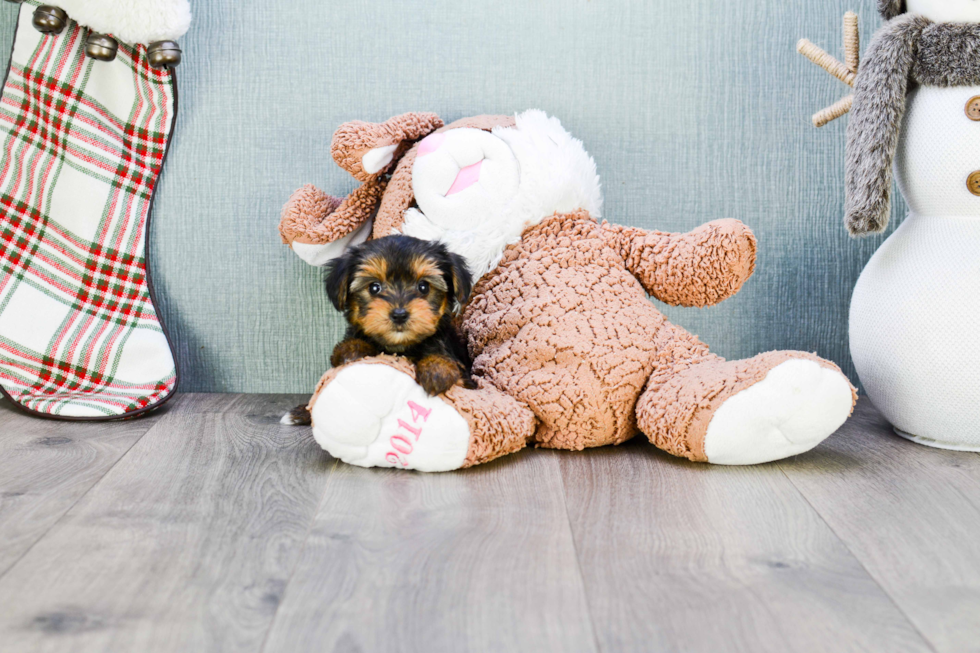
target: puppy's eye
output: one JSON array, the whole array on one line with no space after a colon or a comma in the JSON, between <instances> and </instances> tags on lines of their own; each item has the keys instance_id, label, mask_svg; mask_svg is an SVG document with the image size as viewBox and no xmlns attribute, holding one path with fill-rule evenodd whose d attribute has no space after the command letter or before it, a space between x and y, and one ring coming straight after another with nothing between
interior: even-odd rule
<instances>
[{"instance_id":1,"label":"puppy's eye","mask_svg":"<svg viewBox=\"0 0 980 653\"><path fill-rule=\"evenodd\" d=\"M381 293L382 288L381 284L377 282L374 282L369 285L369 291L371 295L377 295Z\"/></svg>"},{"instance_id":2,"label":"puppy's eye","mask_svg":"<svg viewBox=\"0 0 980 653\"><path fill-rule=\"evenodd\" d=\"M424 295L428 293L430 289L430 284L426 281L420 281L417 287L420 294Z\"/></svg>"}]
</instances>

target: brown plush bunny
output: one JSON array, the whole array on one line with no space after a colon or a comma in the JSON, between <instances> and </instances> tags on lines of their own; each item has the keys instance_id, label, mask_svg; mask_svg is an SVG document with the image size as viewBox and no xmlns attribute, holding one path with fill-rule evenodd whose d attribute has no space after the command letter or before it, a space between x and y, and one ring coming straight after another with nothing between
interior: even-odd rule
<instances>
[{"instance_id":1,"label":"brown plush bunny","mask_svg":"<svg viewBox=\"0 0 980 653\"><path fill-rule=\"evenodd\" d=\"M556 119L536 110L513 116L480 116L444 126L434 114L406 114L380 124L352 122L340 127L332 143L334 160L365 184L342 201L307 185L286 204L281 224L283 239L308 262L323 263L357 240L398 232L440 241L467 260L477 284L461 316L480 389L455 387L440 397L428 397L414 381L411 365L395 356L366 359L326 372L310 403L316 439L329 453L352 464L443 471L482 463L531 444L571 450L624 442L641 431L659 448L694 461L748 465L806 452L836 430L852 411L855 390L834 364L803 352L770 352L742 361L724 361L690 333L668 322L648 299L647 292L672 305L711 306L735 294L753 272L757 242L749 229L737 220L718 220L681 235L601 223L601 191L593 160Z\"/></svg>"}]
</instances>

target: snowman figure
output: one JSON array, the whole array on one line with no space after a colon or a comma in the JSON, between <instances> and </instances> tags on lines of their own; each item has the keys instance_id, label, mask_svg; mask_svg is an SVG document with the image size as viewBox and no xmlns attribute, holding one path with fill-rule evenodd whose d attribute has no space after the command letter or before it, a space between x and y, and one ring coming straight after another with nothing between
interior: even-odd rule
<instances>
[{"instance_id":1,"label":"snowman figure","mask_svg":"<svg viewBox=\"0 0 980 653\"><path fill-rule=\"evenodd\" d=\"M875 36L858 69L856 51L856 16L844 20L849 63L843 65L805 40L800 43L800 51L856 89L853 95L813 117L818 126L850 110L846 163L846 225L853 236L882 232L888 222L893 171L910 211L908 217L874 254L855 285L850 312L850 345L854 363L868 396L901 436L922 444L949 449L980 451L980 196L980 0L878 0L880 12L889 21Z\"/></svg>"}]
</instances>

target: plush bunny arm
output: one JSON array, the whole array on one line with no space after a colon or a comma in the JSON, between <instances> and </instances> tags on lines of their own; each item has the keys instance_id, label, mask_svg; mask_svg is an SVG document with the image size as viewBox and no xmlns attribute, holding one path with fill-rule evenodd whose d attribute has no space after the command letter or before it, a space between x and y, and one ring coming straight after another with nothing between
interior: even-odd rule
<instances>
[{"instance_id":1,"label":"plush bunny arm","mask_svg":"<svg viewBox=\"0 0 980 653\"><path fill-rule=\"evenodd\" d=\"M884 231L889 221L892 178L892 165L898 143L900 128L904 116L909 81L922 31L931 23L926 19L911 15L902 15L884 26L873 39L858 72L847 134L845 183L846 191L845 224L852 235L862 235Z\"/></svg>"},{"instance_id":2,"label":"plush bunny arm","mask_svg":"<svg viewBox=\"0 0 980 653\"><path fill-rule=\"evenodd\" d=\"M340 255L347 247L365 241L370 233L372 215L385 188L385 181L373 180L363 185L343 199L328 195L312 185L307 185L294 192L284 207L279 226L280 234L283 242L290 245L301 258L314 265L321 265L331 258Z\"/></svg>"},{"instance_id":3,"label":"plush bunny arm","mask_svg":"<svg viewBox=\"0 0 980 653\"><path fill-rule=\"evenodd\" d=\"M755 270L756 240L750 229L737 220L720 220L708 223L688 233L665 233L603 223L604 237L609 246L623 257L627 267L649 293L666 304L699 307L714 305L735 294Z\"/></svg>"}]
</instances>

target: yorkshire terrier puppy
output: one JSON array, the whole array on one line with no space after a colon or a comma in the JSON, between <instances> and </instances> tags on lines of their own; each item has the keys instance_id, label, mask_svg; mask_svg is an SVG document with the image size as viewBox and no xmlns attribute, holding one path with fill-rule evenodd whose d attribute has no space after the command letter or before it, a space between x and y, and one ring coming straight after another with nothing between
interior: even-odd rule
<instances>
[{"instance_id":1,"label":"yorkshire terrier puppy","mask_svg":"<svg viewBox=\"0 0 980 653\"><path fill-rule=\"evenodd\" d=\"M331 364L336 367L379 354L403 355L415 364L417 382L430 395L439 395L461 381L466 388L476 388L471 376L471 363L466 346L453 323L453 319L468 299L472 288L472 278L463 258L448 251L443 244L399 235L367 241L328 263L326 286L328 296L336 308L343 313L349 324L345 337L333 350ZM305 406L299 406L284 417L283 424L310 424L310 415Z\"/></svg>"}]
</instances>

